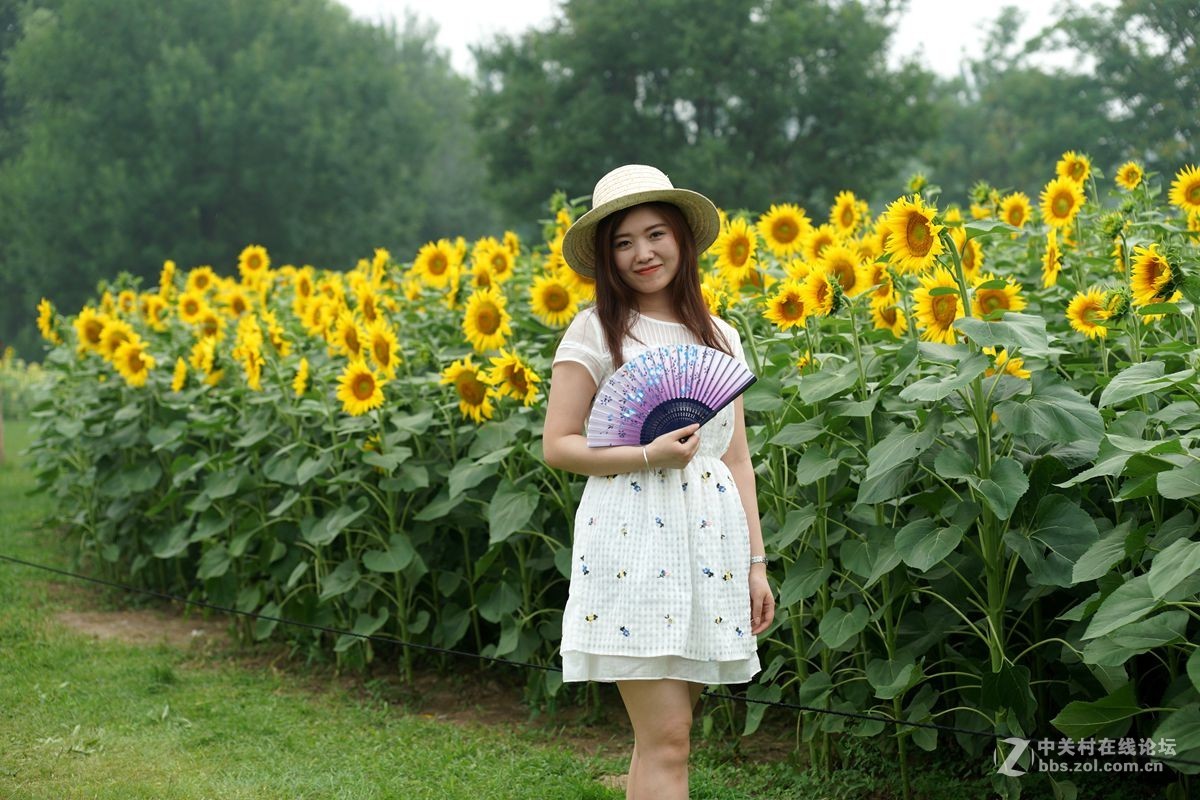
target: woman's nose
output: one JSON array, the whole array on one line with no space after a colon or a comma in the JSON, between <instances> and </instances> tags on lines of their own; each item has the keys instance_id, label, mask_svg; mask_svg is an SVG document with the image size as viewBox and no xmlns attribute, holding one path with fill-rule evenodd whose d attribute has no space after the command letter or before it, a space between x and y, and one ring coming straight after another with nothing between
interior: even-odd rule
<instances>
[{"instance_id":1,"label":"woman's nose","mask_svg":"<svg viewBox=\"0 0 1200 800\"><path fill-rule=\"evenodd\" d=\"M652 254L650 242L645 239L634 244L635 252L635 260L641 262L650 258Z\"/></svg>"}]
</instances>

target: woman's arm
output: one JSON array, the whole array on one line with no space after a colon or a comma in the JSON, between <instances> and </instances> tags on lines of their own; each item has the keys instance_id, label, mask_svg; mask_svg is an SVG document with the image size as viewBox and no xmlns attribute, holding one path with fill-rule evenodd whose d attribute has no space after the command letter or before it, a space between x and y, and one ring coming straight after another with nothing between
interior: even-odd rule
<instances>
[{"instance_id":1,"label":"woman's arm","mask_svg":"<svg viewBox=\"0 0 1200 800\"><path fill-rule=\"evenodd\" d=\"M579 474L601 476L634 472L646 469L647 458L651 468L681 468L689 462L699 446L699 434L691 435L686 442L680 443L678 439L695 433L699 426L693 425L661 436L645 447L645 458L641 446L624 446L589 448L583 432L591 400L597 389L596 383L583 364L563 360L553 367L543 435L543 456L547 465Z\"/></svg>"},{"instance_id":2,"label":"woman's arm","mask_svg":"<svg viewBox=\"0 0 1200 800\"><path fill-rule=\"evenodd\" d=\"M735 399L735 427L730 446L722 458L734 479L746 516L749 533L749 552L746 557L765 554L757 502L755 475L749 452L745 429L742 397ZM767 629L773 623L775 600L766 577L766 564L756 563L749 566L752 633L756 635Z\"/></svg>"}]
</instances>

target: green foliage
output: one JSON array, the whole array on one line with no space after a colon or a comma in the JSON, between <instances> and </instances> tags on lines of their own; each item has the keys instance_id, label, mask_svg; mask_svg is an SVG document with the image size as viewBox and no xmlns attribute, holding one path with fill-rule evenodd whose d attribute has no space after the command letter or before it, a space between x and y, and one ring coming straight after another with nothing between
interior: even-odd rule
<instances>
[{"instance_id":1,"label":"green foliage","mask_svg":"<svg viewBox=\"0 0 1200 800\"><path fill-rule=\"evenodd\" d=\"M677 185L701 187L728 208L765 208L768 202L827 197L846 187L868 194L898 170L897 159L935 128L926 100L929 77L912 66L894 72L885 64L890 31L886 2L758 4L745 0L706 6L701 14L685 0L624 1L600 4L574 0L564 3L550 26L479 48L480 83L476 117L496 196L513 215L528 218L538 211L549 186L563 188L572 196L590 193L596 177L620 163L650 163L662 167Z\"/></svg>"}]
</instances>

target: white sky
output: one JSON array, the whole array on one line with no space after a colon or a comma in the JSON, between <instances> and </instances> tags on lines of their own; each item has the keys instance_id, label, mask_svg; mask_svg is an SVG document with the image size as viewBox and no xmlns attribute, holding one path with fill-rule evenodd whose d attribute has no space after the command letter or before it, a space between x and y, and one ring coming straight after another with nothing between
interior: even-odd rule
<instances>
[{"instance_id":1,"label":"white sky","mask_svg":"<svg viewBox=\"0 0 1200 800\"><path fill-rule=\"evenodd\" d=\"M894 60L914 54L936 73L946 76L956 74L963 54L978 52L987 31L1003 5L1014 5L1021 9L1024 21L1020 36L1022 41L1055 19L1053 4L1043 0L910 0L908 10L901 19L893 40ZM412 10L419 18L433 21L438 27L438 43L441 48L449 51L453 66L460 72L473 76L475 68L467 46L489 40L498 32L514 34L534 26L541 27L553 17L558 0L338 0L358 18L377 22L391 18L403 19L406 10ZM1112 5L1115 0L1079 0L1083 6Z\"/></svg>"}]
</instances>

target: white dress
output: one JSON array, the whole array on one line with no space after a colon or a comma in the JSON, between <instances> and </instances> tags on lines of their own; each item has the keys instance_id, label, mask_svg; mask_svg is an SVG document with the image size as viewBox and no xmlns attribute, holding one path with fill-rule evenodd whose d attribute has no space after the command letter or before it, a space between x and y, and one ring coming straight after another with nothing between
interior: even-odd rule
<instances>
[{"instance_id":1,"label":"white dress","mask_svg":"<svg viewBox=\"0 0 1200 800\"><path fill-rule=\"evenodd\" d=\"M729 447L734 429L733 403L702 427L699 451L684 469L655 469L605 477L589 476L576 514L569 593L563 620L561 650L564 682L673 678L705 684L746 683L760 670L756 637L750 632L749 533L744 510L730 471L720 459ZM553 362L571 361L585 365L598 387L615 371L593 307L581 311L567 329ZM626 362L648 349L670 344L699 343L685 326L636 314L631 334L622 345ZM735 356L745 362L738 333L724 321L713 318Z\"/></svg>"}]
</instances>

